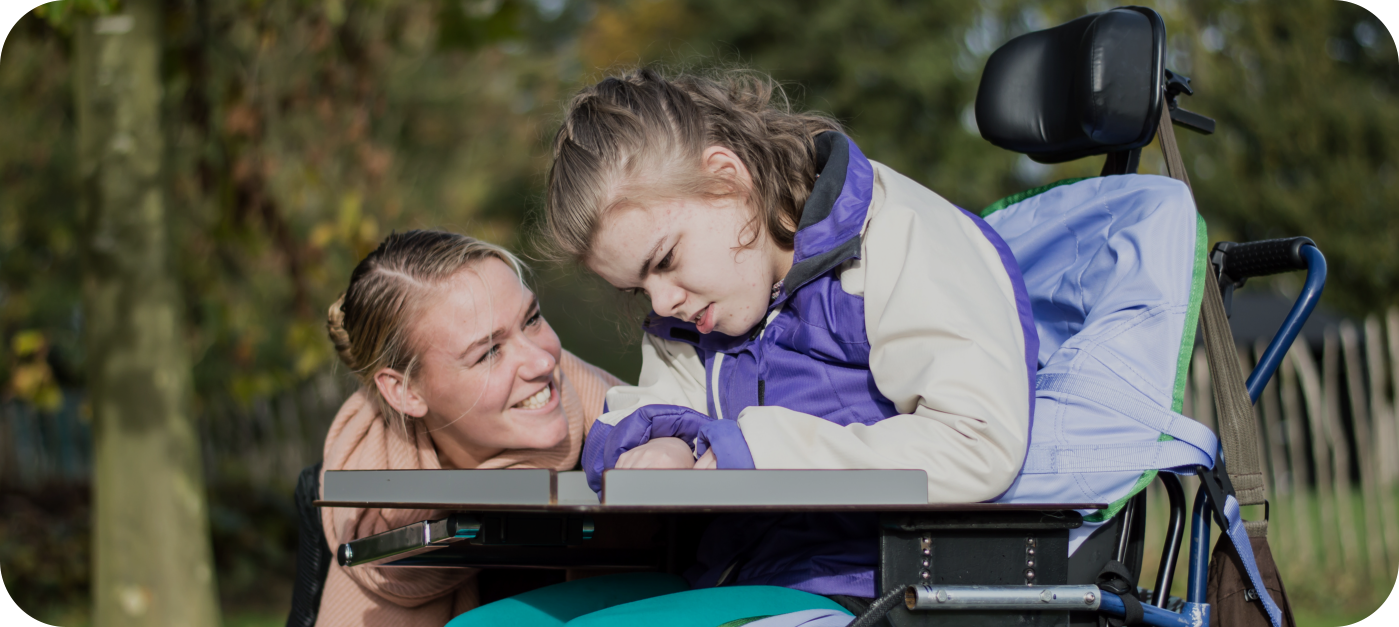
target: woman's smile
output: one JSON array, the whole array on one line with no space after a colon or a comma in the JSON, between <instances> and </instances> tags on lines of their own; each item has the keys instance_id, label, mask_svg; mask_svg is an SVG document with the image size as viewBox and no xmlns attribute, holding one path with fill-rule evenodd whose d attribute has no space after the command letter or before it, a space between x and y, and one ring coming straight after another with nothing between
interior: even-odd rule
<instances>
[{"instance_id":1,"label":"woman's smile","mask_svg":"<svg viewBox=\"0 0 1399 627\"><path fill-rule=\"evenodd\" d=\"M519 402L512 406L512 409L529 411L552 410L553 406L557 405L558 395L554 392L555 388L554 382L550 381L547 385L538 392Z\"/></svg>"}]
</instances>

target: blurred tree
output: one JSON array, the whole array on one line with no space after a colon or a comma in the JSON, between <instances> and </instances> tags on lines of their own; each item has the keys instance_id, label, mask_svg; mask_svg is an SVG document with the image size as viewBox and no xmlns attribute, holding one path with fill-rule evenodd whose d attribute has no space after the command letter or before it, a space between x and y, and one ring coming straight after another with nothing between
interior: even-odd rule
<instances>
[{"instance_id":1,"label":"blurred tree","mask_svg":"<svg viewBox=\"0 0 1399 627\"><path fill-rule=\"evenodd\" d=\"M77 98L83 292L88 375L87 390L94 420L94 547L93 616L95 625L212 625L219 625L200 446L192 418L190 362L183 343L180 298L169 267L167 214L162 171L164 144L161 125L160 16L157 0L128 0L122 10L78 17L73 23L76 34L74 85Z\"/></svg>"},{"instance_id":2,"label":"blurred tree","mask_svg":"<svg viewBox=\"0 0 1399 627\"><path fill-rule=\"evenodd\" d=\"M1392 207L1399 206L1399 106L1399 62L1390 33L1362 7L1332 0L1300 0L1283 5L1219 0L1163 0L1142 2L1164 15L1170 40L1168 66L1192 77L1199 95L1185 100L1186 107L1218 118L1220 132L1209 138L1178 132L1212 239L1256 239L1304 234L1313 237L1333 262L1326 300L1355 313L1368 312L1399 301L1399 222ZM828 112L845 122L864 151L963 206L975 209L1006 195L1059 178L1098 174L1101 158L1048 167L994 147L979 137L972 108L981 70L989 54L1011 37L1116 5L1096 0L1010 0L976 3L946 1L834 0L815 4L793 0L618 0L600 2L596 18L585 26L579 53L596 78L613 65L657 62L700 67L734 63L760 69L789 84L801 105ZM1143 150L1143 173L1164 172L1157 148Z\"/></svg>"}]
</instances>

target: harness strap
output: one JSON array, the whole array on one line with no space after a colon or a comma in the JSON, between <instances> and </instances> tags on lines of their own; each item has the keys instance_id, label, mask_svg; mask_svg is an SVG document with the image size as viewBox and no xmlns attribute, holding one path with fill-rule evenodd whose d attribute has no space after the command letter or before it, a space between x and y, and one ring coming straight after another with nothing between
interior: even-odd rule
<instances>
[{"instance_id":1,"label":"harness strap","mask_svg":"<svg viewBox=\"0 0 1399 627\"><path fill-rule=\"evenodd\" d=\"M1281 611L1265 587L1265 583L1259 570L1253 553L1248 531L1242 518L1240 504L1234 496L1228 495L1223 507L1216 510L1226 518L1225 531L1237 553L1252 585L1264 607L1273 625L1279 627L1283 624Z\"/></svg>"},{"instance_id":2,"label":"harness strap","mask_svg":"<svg viewBox=\"0 0 1399 627\"><path fill-rule=\"evenodd\" d=\"M1213 389L1222 438L1223 457L1234 470L1226 476L1247 504L1263 503L1267 496L1258 448L1261 441L1235 351L1232 333L1215 280L1207 282L1202 307L1200 324L1209 362ZM1226 494L1223 505L1212 495L1216 512L1227 520L1221 521L1257 595L1265 607L1273 627L1283 627L1281 612L1264 585L1251 548L1250 535L1266 537L1266 522L1246 526L1241 516L1239 499L1232 494ZM1168 107L1162 107L1158 130L1158 139L1170 176L1184 183L1193 193L1176 140ZM1212 267L1208 276L1216 278Z\"/></svg>"},{"instance_id":3,"label":"harness strap","mask_svg":"<svg viewBox=\"0 0 1399 627\"><path fill-rule=\"evenodd\" d=\"M1096 403L1134 420L1155 431L1170 436L1175 439L1149 443L1068 445L1058 444L1031 445L1022 474L1051 474L1077 472L1108 472L1158 470L1198 466L1213 467L1215 459L1212 453L1218 449L1217 439L1209 428L1190 418L1133 397L1091 379L1063 374L1050 374L1037 376L1036 387L1038 392L1081 398Z\"/></svg>"}]
</instances>

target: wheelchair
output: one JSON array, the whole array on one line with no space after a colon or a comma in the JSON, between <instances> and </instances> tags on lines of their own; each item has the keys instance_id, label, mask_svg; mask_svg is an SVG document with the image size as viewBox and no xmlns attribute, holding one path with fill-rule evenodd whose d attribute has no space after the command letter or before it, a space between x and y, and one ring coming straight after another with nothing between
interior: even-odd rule
<instances>
[{"instance_id":1,"label":"wheelchair","mask_svg":"<svg viewBox=\"0 0 1399 627\"><path fill-rule=\"evenodd\" d=\"M1207 436L1194 441L1193 457L1167 454L1186 450L1188 437L1156 438L1161 462L1145 467L1083 464L1082 468L1111 468L1126 481L1104 513L1051 506L958 512L883 512L880 521L880 563L876 576L880 595L850 625L987 627L1000 625L1087 626L1105 617L1160 627L1206 627L1210 621L1206 592L1212 522L1229 532L1238 520L1222 512L1234 493L1213 435L1199 423ZM1028 280L1066 274L1059 262L1081 251L1046 250L1050 238L1018 221L1063 222L1078 218L1048 214L1085 187L1138 199L1165 189L1190 208L1187 217L1176 206L1151 213L1195 231L1187 251L1172 253L1187 281L1175 281L1158 318L1172 321L1181 340L1178 352L1142 358L1160 363L1159 389L1180 378L1193 350L1200 291L1218 289L1227 306L1234 290L1250 278L1297 270L1308 273L1303 291L1245 384L1251 401L1256 401L1320 298L1326 275L1325 259L1311 240L1302 238L1244 243L1220 242L1207 257L1203 227L1185 185L1145 181L1161 177L1136 177L1141 152L1170 122L1208 135L1215 122L1179 107L1179 98L1193 94L1189 79L1166 69L1166 30L1160 15L1148 8L1120 7L1015 38L990 55L974 105L979 130L990 143L1048 164L1106 155L1101 178L1056 183L1018 194L988 207L983 216L1007 240ZM313 625L330 556L314 502L319 465L304 472L297 490L303 532L290 626ZM1075 386L1076 372L1045 377L1051 363L1042 360L1037 408L1079 397L1074 407L1094 407L1094 421L1139 410L1169 419L1179 410L1180 386L1171 395L1130 399L1111 391L1095 394ZM1089 327L1086 303L1073 312L1056 288L1037 292L1030 288L1040 340L1067 346ZM1137 587L1145 548L1146 484L1161 481L1170 507L1159 571L1149 589ZM1182 601L1169 596L1186 529L1187 506L1179 474L1197 474L1202 482L1189 513L1191 520L1187 596ZM1031 487L1012 488L1001 503L1085 503L1093 499L1041 500ZM675 571L684 551L672 539L687 536L668 526L665 568ZM1122 227L1110 210L1080 218L1106 234ZM1039 463L1050 478L1068 455L1045 462L1035 455L1035 432L1023 479ZM1084 267L1084 276L1110 276L1112 268ZM1149 264L1149 246L1143 244L1135 263ZM1133 302L1118 302L1123 311L1134 312ZM1118 289L1128 300L1139 292ZM1092 450L1114 450L1110 442ZM1144 229L1157 228L1143 217ZM340 563L349 563L342 546Z\"/></svg>"}]
</instances>

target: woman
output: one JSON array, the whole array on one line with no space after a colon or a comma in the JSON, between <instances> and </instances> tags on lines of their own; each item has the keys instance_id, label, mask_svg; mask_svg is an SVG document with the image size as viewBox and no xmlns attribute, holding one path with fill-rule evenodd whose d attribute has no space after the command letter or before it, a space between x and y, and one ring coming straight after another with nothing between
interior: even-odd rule
<instances>
[{"instance_id":1,"label":"woman","mask_svg":"<svg viewBox=\"0 0 1399 627\"><path fill-rule=\"evenodd\" d=\"M392 234L354 269L347 292L329 309L327 329L340 357L360 381L361 388L344 403L328 432L324 452L324 470L551 468L568 471L576 466L583 440L594 418L601 414L606 390L622 381L566 352L541 314L536 298L521 280L521 263L505 249L464 236L440 231L417 230ZM480 604L475 569L400 569L369 567L343 568L332 562L317 618L320 625L437 626ZM325 508L321 516L331 551L341 543L446 514L434 511ZM686 588L682 579L649 575L637 587L642 597Z\"/></svg>"}]
</instances>

